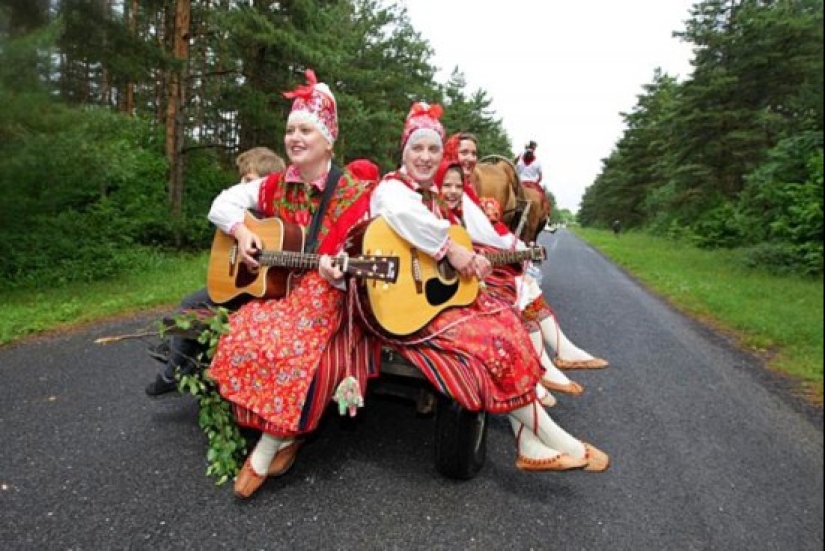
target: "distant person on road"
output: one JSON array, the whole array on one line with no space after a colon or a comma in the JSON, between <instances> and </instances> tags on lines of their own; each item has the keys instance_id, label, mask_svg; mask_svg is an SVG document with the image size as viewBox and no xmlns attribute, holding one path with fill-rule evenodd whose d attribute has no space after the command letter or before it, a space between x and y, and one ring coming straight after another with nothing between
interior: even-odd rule
<instances>
[{"instance_id":1,"label":"distant person on road","mask_svg":"<svg viewBox=\"0 0 825 551\"><path fill-rule=\"evenodd\" d=\"M198 357L204 348L200 343L191 339L175 336L166 343L150 351L152 356L163 362L163 366L156 375L155 379L145 387L145 392L149 397L156 398L177 391L176 374L190 374L195 368ZM249 183L267 176L271 173L282 172L285 168L284 160L271 149L264 147L255 147L239 154L236 158L235 163L241 183ZM204 287L184 297L178 306L178 313L215 309L219 306L209 298L208 290ZM221 306L231 311L241 306L247 299L239 298Z\"/></svg>"}]
</instances>

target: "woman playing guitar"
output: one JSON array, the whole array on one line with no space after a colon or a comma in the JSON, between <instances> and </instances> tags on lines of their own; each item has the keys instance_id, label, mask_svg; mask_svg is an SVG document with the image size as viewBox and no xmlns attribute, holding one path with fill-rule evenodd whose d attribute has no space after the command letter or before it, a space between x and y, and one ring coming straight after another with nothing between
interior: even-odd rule
<instances>
[{"instance_id":1,"label":"woman playing guitar","mask_svg":"<svg viewBox=\"0 0 825 551\"><path fill-rule=\"evenodd\" d=\"M483 291L470 306L451 308L442 312L424 328L412 335L396 338L381 335L389 345L424 373L437 390L450 396L468 410L508 414L517 433L518 451L517 468L530 471L584 469L590 471L603 471L609 466L609 458L602 451L573 437L554 422L536 400L536 386L542 376L541 364L512 306ZM386 175L372 193L371 215L383 217L387 224L416 250L437 260L445 259L465 277L472 276L484 279L492 272L492 265L484 256L464 248L449 238L451 223L444 217L441 198L433 182L443 156L444 130L439 120L443 110L439 107L416 102L408 115L401 142L403 166L399 171ZM498 234L475 202L465 199L462 205L464 222L473 242L501 250L511 250L515 244L512 238Z\"/></svg>"},{"instance_id":2,"label":"woman playing guitar","mask_svg":"<svg viewBox=\"0 0 825 551\"><path fill-rule=\"evenodd\" d=\"M219 228L236 239L239 257L251 271L261 267L257 257L266 244L244 222L247 209L309 229L308 240L312 241L314 228L321 268L306 273L295 282L286 297L250 301L230 317L230 332L222 337L209 370L223 397L232 403L238 424L260 430L263 436L251 452L233 487L239 498L249 498L269 476L280 476L292 466L304 435L314 430L342 382L349 388L364 387L379 350L346 315L348 298L343 272L331 259L342 250L348 230L367 215L369 203L362 184L344 172L343 176L332 164L333 146L338 134L336 100L326 85L316 82L314 73L307 71L309 84L285 96L294 100L287 122L284 145L291 164L283 171L263 180L226 189L215 199L208 218Z\"/></svg>"},{"instance_id":3,"label":"woman playing guitar","mask_svg":"<svg viewBox=\"0 0 825 551\"><path fill-rule=\"evenodd\" d=\"M536 389L539 401L546 407L553 407L557 401L547 390L552 390L568 394L579 395L583 392L583 388L570 380L552 364L543 345L540 333L535 334L522 312L522 322L530 334L532 344L540 357L544 373ZM434 181L439 188L446 207L445 214L452 223L464 226L463 204L465 185L464 173L460 164L455 162L451 163L446 160L441 163ZM537 285L532 278L513 266L501 266L494 269L492 275L485 281L488 291L507 304L518 305L522 311L523 302L518 297L530 292L530 288ZM500 204L494 199L484 197L476 201L500 235L507 236L523 248L524 244L517 241L506 226L500 220ZM477 247L475 251L483 253L491 251L489 247ZM467 195L472 200L476 202L472 195Z\"/></svg>"}]
</instances>

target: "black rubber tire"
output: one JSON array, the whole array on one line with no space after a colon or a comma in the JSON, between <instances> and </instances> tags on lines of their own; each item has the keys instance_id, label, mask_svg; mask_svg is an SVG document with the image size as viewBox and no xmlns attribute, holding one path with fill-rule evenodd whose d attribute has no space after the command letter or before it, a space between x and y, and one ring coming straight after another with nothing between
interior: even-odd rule
<instances>
[{"instance_id":1,"label":"black rubber tire","mask_svg":"<svg viewBox=\"0 0 825 551\"><path fill-rule=\"evenodd\" d=\"M446 477L459 480L469 480L475 477L483 466L486 459L487 415L485 411L471 412L463 408L454 400L438 393L436 411L434 447L435 455L435 464L437 471Z\"/></svg>"}]
</instances>

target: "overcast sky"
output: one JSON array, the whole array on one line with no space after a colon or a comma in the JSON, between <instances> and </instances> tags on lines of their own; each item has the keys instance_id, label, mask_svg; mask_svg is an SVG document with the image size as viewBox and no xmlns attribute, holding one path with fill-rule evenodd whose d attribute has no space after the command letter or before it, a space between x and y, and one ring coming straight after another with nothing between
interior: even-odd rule
<instances>
[{"instance_id":1,"label":"overcast sky","mask_svg":"<svg viewBox=\"0 0 825 551\"><path fill-rule=\"evenodd\" d=\"M669 74L683 79L690 75L691 46L671 36L674 31L683 31L694 0L508 0L504 2L487 2L476 0L404 0L413 25L433 47L443 83L456 65L465 74L470 92L483 88L493 100L493 106L518 151L531 139L538 141L537 155L543 163L546 187L554 193L561 207L577 212L584 190L593 182L601 168L601 161L609 155L625 130L620 113L632 110L644 85L653 81L654 70L659 67ZM507 154L517 152L480 152Z\"/></svg>"}]
</instances>

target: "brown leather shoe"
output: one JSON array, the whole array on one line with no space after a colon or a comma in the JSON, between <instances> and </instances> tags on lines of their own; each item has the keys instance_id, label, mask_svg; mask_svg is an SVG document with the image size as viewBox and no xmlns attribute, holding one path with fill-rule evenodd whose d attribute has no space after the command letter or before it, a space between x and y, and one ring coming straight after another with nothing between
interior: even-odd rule
<instances>
[{"instance_id":1,"label":"brown leather shoe","mask_svg":"<svg viewBox=\"0 0 825 551\"><path fill-rule=\"evenodd\" d=\"M527 458L521 455L517 457L516 467L521 470L531 472L556 471L564 471L585 468L588 464L585 459L576 459L564 453L562 453L554 457L547 459L535 459Z\"/></svg>"},{"instance_id":2,"label":"brown leather shoe","mask_svg":"<svg viewBox=\"0 0 825 551\"><path fill-rule=\"evenodd\" d=\"M267 472L268 476L281 476L290 470L295 463L299 449L301 448L304 442L303 440L296 440L288 446L279 450L271 462Z\"/></svg>"},{"instance_id":3,"label":"brown leather shoe","mask_svg":"<svg viewBox=\"0 0 825 551\"><path fill-rule=\"evenodd\" d=\"M265 481L267 477L266 475L258 475L253 468L248 457L234 482L234 494L240 499L247 499L255 493Z\"/></svg>"},{"instance_id":4,"label":"brown leather shoe","mask_svg":"<svg viewBox=\"0 0 825 551\"><path fill-rule=\"evenodd\" d=\"M554 391L575 396L581 395L584 391L584 387L578 383L572 381L565 385L541 379L541 383L548 391Z\"/></svg>"},{"instance_id":5,"label":"brown leather shoe","mask_svg":"<svg viewBox=\"0 0 825 551\"><path fill-rule=\"evenodd\" d=\"M588 360L568 361L557 357L553 359L553 363L560 369L572 370L579 369L603 369L609 366L609 362L603 359L595 358Z\"/></svg>"},{"instance_id":6,"label":"brown leather shoe","mask_svg":"<svg viewBox=\"0 0 825 551\"><path fill-rule=\"evenodd\" d=\"M610 467L610 460L608 455L602 451L588 443L583 443L585 448L585 456L584 458L587 462L587 466L583 468L585 471L594 472L604 472Z\"/></svg>"}]
</instances>

